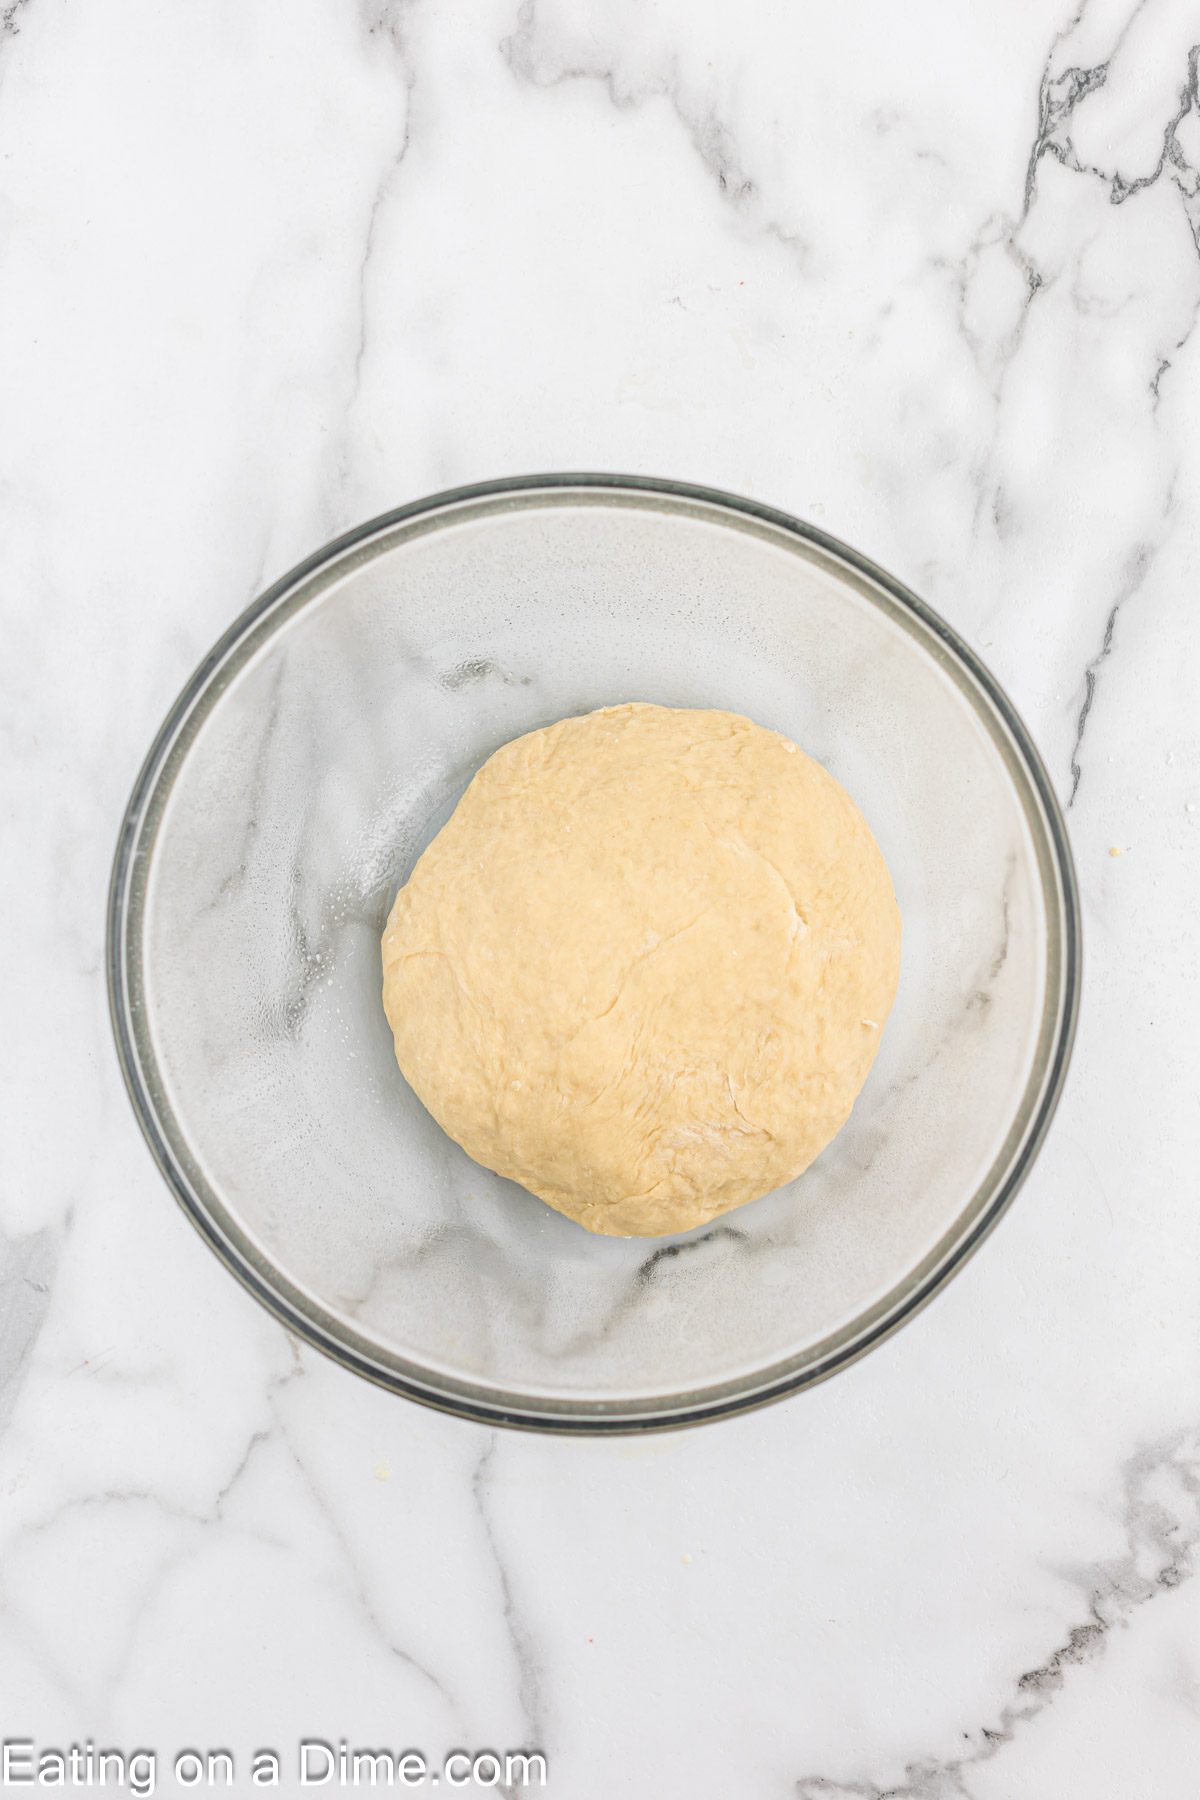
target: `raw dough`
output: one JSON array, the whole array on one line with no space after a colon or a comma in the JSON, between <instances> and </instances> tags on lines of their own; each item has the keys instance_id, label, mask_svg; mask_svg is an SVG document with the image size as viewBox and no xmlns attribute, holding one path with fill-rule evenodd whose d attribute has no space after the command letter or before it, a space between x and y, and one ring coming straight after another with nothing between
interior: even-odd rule
<instances>
[{"instance_id":1,"label":"raw dough","mask_svg":"<svg viewBox=\"0 0 1200 1800\"><path fill-rule=\"evenodd\" d=\"M594 1233L653 1236L689 1229L787 1182L807 1167L844 1122L874 1058L899 978L900 918L886 866L864 819L841 786L786 739L735 714L628 704L565 720L505 744L479 771L396 899L383 939L384 1002L402 1072L440 1125L479 1163L517 1182Z\"/></svg>"}]
</instances>

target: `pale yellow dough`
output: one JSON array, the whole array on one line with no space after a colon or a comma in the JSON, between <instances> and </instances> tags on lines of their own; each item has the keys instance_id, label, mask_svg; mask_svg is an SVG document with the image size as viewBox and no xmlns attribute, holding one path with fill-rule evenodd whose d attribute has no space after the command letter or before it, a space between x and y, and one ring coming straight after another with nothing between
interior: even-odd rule
<instances>
[{"instance_id":1,"label":"pale yellow dough","mask_svg":"<svg viewBox=\"0 0 1200 1800\"><path fill-rule=\"evenodd\" d=\"M693 1227L784 1184L804 1170L845 1121L873 1060L898 982L901 926L887 867L864 819L840 785L785 738L734 714L630 704L563 721L506 744L482 768L398 895L383 937L384 1002L402 1072L437 1121L477 1162L517 1182L594 1233L653 1237Z\"/></svg>"}]
</instances>

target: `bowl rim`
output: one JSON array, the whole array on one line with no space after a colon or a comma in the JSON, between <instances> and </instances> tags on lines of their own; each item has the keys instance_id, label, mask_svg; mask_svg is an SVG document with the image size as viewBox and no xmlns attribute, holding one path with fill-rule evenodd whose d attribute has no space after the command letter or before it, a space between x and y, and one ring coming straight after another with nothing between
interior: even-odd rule
<instances>
[{"instance_id":1,"label":"bowl rim","mask_svg":"<svg viewBox=\"0 0 1200 1800\"><path fill-rule=\"evenodd\" d=\"M755 1409L820 1382L859 1359L916 1315L969 1259L1010 1206L1038 1155L1063 1090L1077 1026L1082 970L1082 933L1078 887L1062 809L1033 740L1008 695L975 652L928 604L877 564L816 526L752 499L687 482L639 474L555 472L477 482L426 496L365 521L307 556L255 599L204 656L166 715L139 771L118 832L108 896L105 972L117 1058L138 1125L165 1181L194 1227L246 1289L289 1330L350 1370L409 1399L478 1423L578 1435L610 1435L686 1427ZM282 605L315 576L394 528L419 520L429 530L474 507L495 514L520 501L562 503L571 491L595 500L669 501L676 510L722 515L727 526L782 540L796 553L830 567L921 639L968 696L1008 765L1034 844L1047 917L1046 994L1034 1060L1015 1120L982 1182L934 1247L878 1303L798 1356L677 1396L651 1395L614 1400L506 1393L494 1384L469 1382L390 1355L310 1295L261 1252L207 1185L170 1116L144 1020L141 908L158 821L189 740L251 649L268 633L257 630L272 612L292 616ZM972 1217L971 1207L1003 1163L1003 1171Z\"/></svg>"}]
</instances>

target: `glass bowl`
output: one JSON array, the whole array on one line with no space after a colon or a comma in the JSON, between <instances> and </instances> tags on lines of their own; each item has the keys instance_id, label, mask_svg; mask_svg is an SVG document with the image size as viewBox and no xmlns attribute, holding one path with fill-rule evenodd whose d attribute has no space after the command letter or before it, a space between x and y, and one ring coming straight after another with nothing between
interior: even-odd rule
<instances>
[{"instance_id":1,"label":"glass bowl","mask_svg":"<svg viewBox=\"0 0 1200 1800\"><path fill-rule=\"evenodd\" d=\"M212 650L171 711L140 774L119 836L110 901L108 976L118 1051L140 1126L176 1198L224 1262L289 1328L363 1375L410 1397L484 1422L599 1433L694 1423L754 1406L820 1380L879 1342L945 1283L996 1222L1028 1172L1063 1086L1080 980L1078 903L1063 822L1041 762L1011 705L976 657L929 608L865 559L809 526L746 500L662 480L566 474L502 481L433 497L366 524L312 557L258 600ZM380 934L396 891L482 761L510 738L563 717L625 700L735 710L794 739L840 780L866 815L891 868L905 927L900 993L872 1072L845 1128L797 1182L687 1235L653 1241L598 1238L474 1163L434 1123L399 1074L381 1002Z\"/></svg>"}]
</instances>

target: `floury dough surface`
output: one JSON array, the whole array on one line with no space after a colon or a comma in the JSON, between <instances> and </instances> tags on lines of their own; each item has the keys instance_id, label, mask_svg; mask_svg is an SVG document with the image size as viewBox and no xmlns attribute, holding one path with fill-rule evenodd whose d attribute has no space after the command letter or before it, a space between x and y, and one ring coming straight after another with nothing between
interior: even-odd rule
<instances>
[{"instance_id":1,"label":"floury dough surface","mask_svg":"<svg viewBox=\"0 0 1200 1800\"><path fill-rule=\"evenodd\" d=\"M654 1237L690 1228L783 1185L806 1168L845 1121L873 1060L898 982L901 924L887 867L864 819L841 786L785 738L731 713L629 704L566 720L508 743L484 765L398 895L383 937L384 1002L402 1072L440 1125L479 1163L519 1183L593 1232Z\"/></svg>"}]
</instances>

